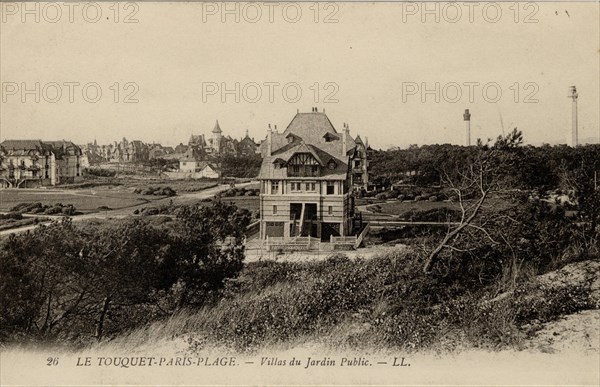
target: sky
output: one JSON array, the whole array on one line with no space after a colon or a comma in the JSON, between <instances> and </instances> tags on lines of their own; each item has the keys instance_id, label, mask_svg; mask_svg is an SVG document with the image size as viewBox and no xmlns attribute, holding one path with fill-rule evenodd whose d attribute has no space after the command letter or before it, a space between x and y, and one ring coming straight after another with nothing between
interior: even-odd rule
<instances>
[{"instance_id":1,"label":"sky","mask_svg":"<svg viewBox=\"0 0 600 387\"><path fill-rule=\"evenodd\" d=\"M3 3L0 28L0 77L2 88L0 139L66 139L81 144L95 140L101 145L125 138L172 145L186 143L191 134L209 134L217 119L224 133L238 139L247 132L258 141L265 138L269 123L282 131L298 111L324 110L338 131L348 122L352 136L359 134L376 148L438 143L465 144L464 109L471 110L471 138L493 138L516 127L523 132L527 144L564 143L570 138L572 109L569 86L577 85L579 138L597 142L600 131L600 4L596 2L511 3L473 4L352 3L236 4L158 2L154 3L97 3L96 8L79 3L50 6L40 3L25 6Z\"/></svg>"}]
</instances>

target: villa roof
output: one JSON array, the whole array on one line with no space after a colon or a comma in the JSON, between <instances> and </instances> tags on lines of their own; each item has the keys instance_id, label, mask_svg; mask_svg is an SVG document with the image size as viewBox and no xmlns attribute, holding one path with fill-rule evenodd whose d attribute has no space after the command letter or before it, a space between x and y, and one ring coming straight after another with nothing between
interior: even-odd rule
<instances>
[{"instance_id":1,"label":"villa roof","mask_svg":"<svg viewBox=\"0 0 600 387\"><path fill-rule=\"evenodd\" d=\"M283 133L271 132L271 153L267 152L268 145L266 140L261 143L261 152L264 156L259 177L264 179L277 178L287 178L287 172L286 168L277 168L272 164L277 160L288 162L295 153L310 153L322 167L321 179L346 179L348 167L348 155L352 152L356 145L353 138L346 133L346 151L344 155L343 146L344 136L336 131L328 117L323 112L311 112L309 113L297 113ZM332 169L326 167L332 159L336 167Z\"/></svg>"}]
</instances>

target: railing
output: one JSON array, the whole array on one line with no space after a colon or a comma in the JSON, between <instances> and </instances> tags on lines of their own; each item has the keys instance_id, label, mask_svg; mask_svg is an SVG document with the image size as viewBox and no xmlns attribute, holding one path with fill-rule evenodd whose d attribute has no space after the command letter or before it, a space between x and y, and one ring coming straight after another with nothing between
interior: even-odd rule
<instances>
[{"instance_id":1,"label":"railing","mask_svg":"<svg viewBox=\"0 0 600 387\"><path fill-rule=\"evenodd\" d=\"M267 250L280 250L287 251L304 250L308 250L320 247L320 239L308 236L308 237L266 237L266 244Z\"/></svg>"},{"instance_id":2,"label":"railing","mask_svg":"<svg viewBox=\"0 0 600 387\"><path fill-rule=\"evenodd\" d=\"M360 246L365 237L368 233L370 230L370 225L368 222L366 225L359 235L357 236L356 241L354 247L356 249Z\"/></svg>"},{"instance_id":3,"label":"railing","mask_svg":"<svg viewBox=\"0 0 600 387\"><path fill-rule=\"evenodd\" d=\"M257 222L252 223L246 227L246 235L252 235L258 232L260 228L260 221L255 221Z\"/></svg>"},{"instance_id":4,"label":"railing","mask_svg":"<svg viewBox=\"0 0 600 387\"><path fill-rule=\"evenodd\" d=\"M337 237L335 236L331 236L330 239L331 243L342 244L353 244L356 242L357 236L341 236Z\"/></svg>"}]
</instances>

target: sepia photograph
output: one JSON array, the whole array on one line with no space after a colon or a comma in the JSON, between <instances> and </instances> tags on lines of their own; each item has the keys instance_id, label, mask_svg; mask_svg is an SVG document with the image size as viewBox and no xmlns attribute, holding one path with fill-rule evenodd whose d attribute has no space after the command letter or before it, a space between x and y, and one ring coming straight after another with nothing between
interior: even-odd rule
<instances>
[{"instance_id":1,"label":"sepia photograph","mask_svg":"<svg viewBox=\"0 0 600 387\"><path fill-rule=\"evenodd\" d=\"M0 13L0 386L600 386L600 5L599 1L380 1L220 2L188 1L1 2Z\"/></svg>"}]
</instances>

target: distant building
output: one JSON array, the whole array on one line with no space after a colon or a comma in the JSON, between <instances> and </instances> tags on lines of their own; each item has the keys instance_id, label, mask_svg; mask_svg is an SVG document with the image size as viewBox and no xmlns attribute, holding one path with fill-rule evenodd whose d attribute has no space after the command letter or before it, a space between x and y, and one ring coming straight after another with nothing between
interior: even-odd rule
<instances>
[{"instance_id":1,"label":"distant building","mask_svg":"<svg viewBox=\"0 0 600 387\"><path fill-rule=\"evenodd\" d=\"M180 177L187 178L219 178L220 176L219 169L214 165L205 161L201 161L192 160L188 161L180 161Z\"/></svg>"},{"instance_id":2,"label":"distant building","mask_svg":"<svg viewBox=\"0 0 600 387\"><path fill-rule=\"evenodd\" d=\"M353 183L352 166L359 165L361 173L360 178L365 180L366 164L362 164L367 156L363 154L362 140L358 143L349 135L349 127L345 124L342 133L337 132L327 116L314 107L311 113L297 113L283 133L269 129L266 140L260 146L263 159L259 176L261 183L260 206L260 236L263 240L268 237L283 237L310 236L326 241L332 236L348 236L353 232L353 197L351 192ZM358 173L354 183L359 184Z\"/></svg>"},{"instance_id":3,"label":"distant building","mask_svg":"<svg viewBox=\"0 0 600 387\"><path fill-rule=\"evenodd\" d=\"M83 153L81 148L69 141L14 140L5 140L0 145L0 183L2 187L36 187L78 182L82 180L82 165Z\"/></svg>"},{"instance_id":4,"label":"distant building","mask_svg":"<svg viewBox=\"0 0 600 387\"><path fill-rule=\"evenodd\" d=\"M128 141L125 137L119 142L115 141L114 143L106 145L98 145L96 141L82 146L82 149L89 163L94 164L105 162L118 163L138 163L146 161L149 159L149 147L144 143L138 140Z\"/></svg>"},{"instance_id":5,"label":"distant building","mask_svg":"<svg viewBox=\"0 0 600 387\"><path fill-rule=\"evenodd\" d=\"M201 149L205 155L211 156L224 155L232 155L237 156L242 155L257 154L259 145L255 143L253 139L249 137L247 130L246 135L240 142L228 135L224 136L218 121L217 120L209 138L203 134L197 135L191 135L188 143L188 147Z\"/></svg>"},{"instance_id":6,"label":"distant building","mask_svg":"<svg viewBox=\"0 0 600 387\"><path fill-rule=\"evenodd\" d=\"M189 147L190 146L185 145L182 143L181 143L175 147L175 153L182 154L186 153L188 151Z\"/></svg>"},{"instance_id":7,"label":"distant building","mask_svg":"<svg viewBox=\"0 0 600 387\"><path fill-rule=\"evenodd\" d=\"M355 145L352 163L351 166L351 173L352 185L355 190L363 189L368 190L369 178L368 170L369 162L369 151L368 144L367 146L358 135L355 140Z\"/></svg>"},{"instance_id":8,"label":"distant building","mask_svg":"<svg viewBox=\"0 0 600 387\"><path fill-rule=\"evenodd\" d=\"M237 155L242 156L250 156L255 154L259 152L259 144L256 143L253 138L250 137L247 129L245 136L242 140L237 143Z\"/></svg>"},{"instance_id":9,"label":"distant building","mask_svg":"<svg viewBox=\"0 0 600 387\"><path fill-rule=\"evenodd\" d=\"M164 146L160 144L153 143L153 144L148 145L149 150L148 153L148 159L150 160L160 158L169 158L175 154L175 148L168 146Z\"/></svg>"}]
</instances>

